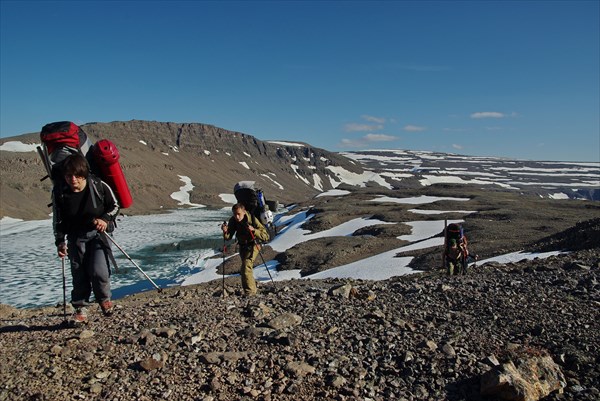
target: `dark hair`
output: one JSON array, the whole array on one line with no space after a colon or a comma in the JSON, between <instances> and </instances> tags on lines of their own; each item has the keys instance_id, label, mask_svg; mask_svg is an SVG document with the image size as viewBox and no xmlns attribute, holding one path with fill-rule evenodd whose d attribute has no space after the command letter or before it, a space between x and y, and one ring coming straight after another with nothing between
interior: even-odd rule
<instances>
[{"instance_id":1,"label":"dark hair","mask_svg":"<svg viewBox=\"0 0 600 401\"><path fill-rule=\"evenodd\" d=\"M63 175L72 175L86 178L87 179L89 175L89 166L86 158L81 155L77 154L73 154L65 159L63 166Z\"/></svg>"},{"instance_id":2,"label":"dark hair","mask_svg":"<svg viewBox=\"0 0 600 401\"><path fill-rule=\"evenodd\" d=\"M234 211L234 212L239 209L244 210L246 210L245 206L241 203L237 203L232 206L232 211Z\"/></svg>"}]
</instances>

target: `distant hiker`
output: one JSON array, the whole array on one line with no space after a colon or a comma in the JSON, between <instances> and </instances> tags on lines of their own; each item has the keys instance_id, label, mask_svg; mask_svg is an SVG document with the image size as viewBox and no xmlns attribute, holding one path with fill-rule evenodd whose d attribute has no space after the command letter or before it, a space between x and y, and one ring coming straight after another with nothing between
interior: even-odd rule
<instances>
[{"instance_id":1,"label":"distant hiker","mask_svg":"<svg viewBox=\"0 0 600 401\"><path fill-rule=\"evenodd\" d=\"M242 261L241 270L241 279L243 291L246 296L254 296L257 292L256 285L253 273L254 262L259 253L259 243L256 241L269 241L269 235L266 229L263 225L255 216L248 213L244 205L240 203L236 203L232 208L233 216L229 219L228 223L223 223L221 226L225 240L230 240L235 234L240 248L239 254Z\"/></svg>"},{"instance_id":2,"label":"distant hiker","mask_svg":"<svg viewBox=\"0 0 600 401\"><path fill-rule=\"evenodd\" d=\"M462 270L463 259L463 253L462 249L458 245L456 239L451 239L448 248L446 252L446 261L447 273L450 275L456 275L460 274Z\"/></svg>"},{"instance_id":3,"label":"distant hiker","mask_svg":"<svg viewBox=\"0 0 600 401\"><path fill-rule=\"evenodd\" d=\"M112 231L120 207L112 190L107 184L90 173L87 159L79 154L73 154L66 159L62 168L65 181L53 189L53 226L58 255L61 259L68 255L70 260L73 286L71 294L71 302L75 310L73 317L73 323L87 323L86 309L92 291L104 314L109 316L114 311L111 299L109 259L112 255L108 241L103 233ZM65 244L65 236L69 242Z\"/></svg>"}]
</instances>

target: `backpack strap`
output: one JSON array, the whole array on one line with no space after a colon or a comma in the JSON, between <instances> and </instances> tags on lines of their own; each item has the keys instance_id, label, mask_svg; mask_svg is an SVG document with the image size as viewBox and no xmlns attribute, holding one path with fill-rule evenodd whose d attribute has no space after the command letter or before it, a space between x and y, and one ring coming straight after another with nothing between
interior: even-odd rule
<instances>
[{"instance_id":1,"label":"backpack strap","mask_svg":"<svg viewBox=\"0 0 600 401\"><path fill-rule=\"evenodd\" d=\"M98 200L102 201L103 198L100 193L98 189L98 185L101 185L98 178L94 175L90 174L88 178L88 183L90 187L90 191L92 203L95 210L98 206Z\"/></svg>"}]
</instances>

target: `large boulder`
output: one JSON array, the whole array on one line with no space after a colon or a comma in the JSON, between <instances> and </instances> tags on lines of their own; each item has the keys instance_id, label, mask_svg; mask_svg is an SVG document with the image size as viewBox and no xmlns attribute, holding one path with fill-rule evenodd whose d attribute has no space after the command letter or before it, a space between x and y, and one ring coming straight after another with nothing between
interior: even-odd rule
<instances>
[{"instance_id":1,"label":"large boulder","mask_svg":"<svg viewBox=\"0 0 600 401\"><path fill-rule=\"evenodd\" d=\"M533 356L524 357L498 365L481 376L481 395L491 397L497 400L518 401L536 401L547 396L554 391L562 390L566 385L566 380L559 366L554 362L550 356Z\"/></svg>"}]
</instances>

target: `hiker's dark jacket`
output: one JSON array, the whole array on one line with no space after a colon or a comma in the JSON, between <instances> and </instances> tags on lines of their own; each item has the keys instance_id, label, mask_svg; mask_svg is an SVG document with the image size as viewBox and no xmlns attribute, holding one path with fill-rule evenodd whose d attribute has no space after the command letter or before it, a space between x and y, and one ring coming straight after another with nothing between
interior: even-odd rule
<instances>
[{"instance_id":1,"label":"hiker's dark jacket","mask_svg":"<svg viewBox=\"0 0 600 401\"><path fill-rule=\"evenodd\" d=\"M56 244L57 245L64 241L66 235L77 236L95 230L93 220L99 218L109 223L109 227L111 227L118 214L120 207L112 190L107 184L94 175L90 174L87 180L86 188L80 192L73 192L67 184L56 186L52 193L53 215L53 227Z\"/></svg>"},{"instance_id":2,"label":"hiker's dark jacket","mask_svg":"<svg viewBox=\"0 0 600 401\"><path fill-rule=\"evenodd\" d=\"M246 211L244 219L238 223L234 217L231 217L227 225L227 233L224 233L224 238L227 240L231 239L235 233L235 235L240 246L244 247L254 245L255 241L247 226L252 225L255 229L253 234L256 240L265 241L269 241L269 236L268 232L261 222L254 216L252 216Z\"/></svg>"}]
</instances>

